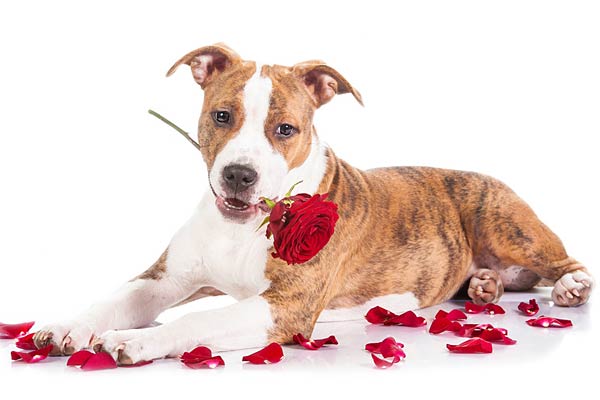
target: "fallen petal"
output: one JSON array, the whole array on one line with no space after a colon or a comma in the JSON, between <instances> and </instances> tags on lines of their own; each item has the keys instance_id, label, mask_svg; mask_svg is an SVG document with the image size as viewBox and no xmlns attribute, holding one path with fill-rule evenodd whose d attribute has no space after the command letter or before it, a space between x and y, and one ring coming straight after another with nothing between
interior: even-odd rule
<instances>
[{"instance_id":1,"label":"fallen petal","mask_svg":"<svg viewBox=\"0 0 600 400\"><path fill-rule=\"evenodd\" d=\"M406 355L403 350L404 345L398 342L392 337L387 337L383 341L374 343L369 343L365 345L365 350L370 351L373 361L378 368L387 368L400 361L406 358ZM378 357L374 354L381 354L383 358Z\"/></svg>"},{"instance_id":2,"label":"fallen petal","mask_svg":"<svg viewBox=\"0 0 600 400\"><path fill-rule=\"evenodd\" d=\"M370 309L365 316L367 321L374 324L382 324L387 326L394 325L401 325L411 327L417 327L426 325L426 321L424 317L419 317L412 311L408 311L400 315L398 315L388 310L378 306L377 306Z\"/></svg>"},{"instance_id":3,"label":"fallen petal","mask_svg":"<svg viewBox=\"0 0 600 400\"><path fill-rule=\"evenodd\" d=\"M18 337L15 343L16 347L17 347L24 350L36 350L37 348L34 343L33 338L33 337L36 333L31 333L24 336Z\"/></svg>"},{"instance_id":4,"label":"fallen petal","mask_svg":"<svg viewBox=\"0 0 600 400\"><path fill-rule=\"evenodd\" d=\"M323 339L313 339L309 340L305 338L302 334L299 333L293 336L294 342L300 345L309 350L317 350L323 346L328 344L337 345L338 343L336 338L332 335L327 338Z\"/></svg>"},{"instance_id":5,"label":"fallen petal","mask_svg":"<svg viewBox=\"0 0 600 400\"><path fill-rule=\"evenodd\" d=\"M180 356L180 360L185 363L197 363L212 357L212 352L208 347L200 346L195 348L189 352L185 352Z\"/></svg>"},{"instance_id":6,"label":"fallen petal","mask_svg":"<svg viewBox=\"0 0 600 400\"><path fill-rule=\"evenodd\" d=\"M107 369L117 368L117 364L110 354L103 352L97 353L92 355L81 367L82 370L90 371L94 370L98 370Z\"/></svg>"},{"instance_id":7,"label":"fallen petal","mask_svg":"<svg viewBox=\"0 0 600 400\"><path fill-rule=\"evenodd\" d=\"M377 306L370 309L365 316L365 319L369 322L373 324L384 324L388 321L393 317L397 316L397 315L388 310L378 306Z\"/></svg>"},{"instance_id":8,"label":"fallen petal","mask_svg":"<svg viewBox=\"0 0 600 400\"><path fill-rule=\"evenodd\" d=\"M456 309L453 310L449 312L447 312L443 310L439 310L437 314L435 315L435 319L442 318L446 318L451 321L461 320L465 320L467 319L467 315L460 310Z\"/></svg>"},{"instance_id":9,"label":"fallen petal","mask_svg":"<svg viewBox=\"0 0 600 400\"><path fill-rule=\"evenodd\" d=\"M212 351L208 348L203 346L199 346L188 352L184 352L180 357L180 361L188 367L193 369L214 368L221 365L225 365L224 360L219 356L212 356ZM148 363L144 361L144 364L136 363L141 365L145 365Z\"/></svg>"},{"instance_id":10,"label":"fallen petal","mask_svg":"<svg viewBox=\"0 0 600 400\"><path fill-rule=\"evenodd\" d=\"M419 327L427 324L425 318L418 316L412 311L408 311L400 315L394 317L390 319L390 324L395 324L410 327Z\"/></svg>"},{"instance_id":11,"label":"fallen petal","mask_svg":"<svg viewBox=\"0 0 600 400\"><path fill-rule=\"evenodd\" d=\"M438 334L447 331L458 332L461 328L461 324L456 321L452 321L445 317L441 317L443 318L438 318L434 319L430 326L429 333L434 334Z\"/></svg>"},{"instance_id":12,"label":"fallen petal","mask_svg":"<svg viewBox=\"0 0 600 400\"><path fill-rule=\"evenodd\" d=\"M0 323L0 339L13 339L23 335L27 334L35 322L31 321L32 322L27 322L15 324L8 324Z\"/></svg>"},{"instance_id":13,"label":"fallen petal","mask_svg":"<svg viewBox=\"0 0 600 400\"><path fill-rule=\"evenodd\" d=\"M11 351L11 359L14 361L23 361L27 363L36 363L43 360L47 358L49 354L53 347L53 345L49 345L43 348L28 352L23 352Z\"/></svg>"},{"instance_id":14,"label":"fallen petal","mask_svg":"<svg viewBox=\"0 0 600 400\"><path fill-rule=\"evenodd\" d=\"M474 353L492 353L492 344L480 338L473 338L461 343L457 345L446 344L446 346L449 351L455 353L471 354Z\"/></svg>"},{"instance_id":15,"label":"fallen petal","mask_svg":"<svg viewBox=\"0 0 600 400\"><path fill-rule=\"evenodd\" d=\"M570 327L573 325L571 321L566 319L561 319L550 317L541 316L534 319L527 320L526 323L531 326L537 327L550 328L563 328Z\"/></svg>"},{"instance_id":16,"label":"fallen petal","mask_svg":"<svg viewBox=\"0 0 600 400\"><path fill-rule=\"evenodd\" d=\"M215 357L206 358L202 360L195 362L189 362L181 361L188 367L194 369L201 369L208 368L212 369L218 366L224 366L225 364L223 359L219 356L213 356Z\"/></svg>"},{"instance_id":17,"label":"fallen petal","mask_svg":"<svg viewBox=\"0 0 600 400\"><path fill-rule=\"evenodd\" d=\"M255 364L270 364L279 362L284 356L282 348L278 343L272 343L264 348L256 352L249 355L243 357L241 361L246 361Z\"/></svg>"},{"instance_id":18,"label":"fallen petal","mask_svg":"<svg viewBox=\"0 0 600 400\"><path fill-rule=\"evenodd\" d=\"M86 350L82 350L74 353L70 356L67 362L67 366L81 366L87 362L89 358L93 356L95 354L91 352Z\"/></svg>"},{"instance_id":19,"label":"fallen petal","mask_svg":"<svg viewBox=\"0 0 600 400\"><path fill-rule=\"evenodd\" d=\"M103 352L97 353L93 353L85 350L81 350L71 355L67 362L67 366L79 366L82 370L89 371L117 368L117 364L110 354Z\"/></svg>"},{"instance_id":20,"label":"fallen petal","mask_svg":"<svg viewBox=\"0 0 600 400\"><path fill-rule=\"evenodd\" d=\"M457 334L459 336L472 338L476 337L480 337L480 338L490 342L495 342L510 345L516 344L516 341L506 336L508 332L503 328L496 328L489 324L464 324L460 330Z\"/></svg>"},{"instance_id":21,"label":"fallen petal","mask_svg":"<svg viewBox=\"0 0 600 400\"><path fill-rule=\"evenodd\" d=\"M400 348L402 348L405 346L401 343L397 342L396 341L393 337L388 337L383 340L384 341L379 342L369 343L365 345L365 350L370 352L373 353L382 354L382 349L381 351L382 344L384 347L390 347L395 345L396 346Z\"/></svg>"},{"instance_id":22,"label":"fallen petal","mask_svg":"<svg viewBox=\"0 0 600 400\"><path fill-rule=\"evenodd\" d=\"M528 303L522 302L518 305L518 309L525 314L529 316L533 316L539 312L539 306L536 301L535 299L530 299Z\"/></svg>"},{"instance_id":23,"label":"fallen petal","mask_svg":"<svg viewBox=\"0 0 600 400\"><path fill-rule=\"evenodd\" d=\"M496 304L489 303L484 305L477 305L471 302L467 301L465 304L465 309L467 313L476 314L483 312L493 315L494 314L505 314L505 310L500 306Z\"/></svg>"}]
</instances>

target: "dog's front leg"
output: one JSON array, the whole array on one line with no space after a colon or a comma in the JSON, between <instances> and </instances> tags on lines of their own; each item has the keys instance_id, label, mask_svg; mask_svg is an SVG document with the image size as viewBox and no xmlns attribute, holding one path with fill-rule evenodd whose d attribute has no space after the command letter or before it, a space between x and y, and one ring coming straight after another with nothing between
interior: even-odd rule
<instances>
[{"instance_id":1,"label":"dog's front leg","mask_svg":"<svg viewBox=\"0 0 600 400\"><path fill-rule=\"evenodd\" d=\"M201 256L194 251L193 240L193 224L188 223L176 234L165 252L148 270L124 285L120 289L104 300L97 303L76 317L65 321L45 326L33 336L37 347L42 347L49 344L53 345L52 355L68 355L90 345L94 338L108 330L138 328L150 325L162 311L188 298L201 288L202 277Z\"/></svg>"},{"instance_id":2,"label":"dog's front leg","mask_svg":"<svg viewBox=\"0 0 600 400\"><path fill-rule=\"evenodd\" d=\"M106 299L95 304L74 318L58 323L47 325L33 336L37 347L42 347L49 344L53 345L52 355L69 355L78 350L88 347L95 337L110 329L126 329L146 326L153 322L160 312L190 295L189 285L185 282L185 278L166 274L159 279L153 279L143 274L127 283Z\"/></svg>"},{"instance_id":3,"label":"dog's front leg","mask_svg":"<svg viewBox=\"0 0 600 400\"><path fill-rule=\"evenodd\" d=\"M280 262L276 268L276 273L268 274L271 279L271 285L265 292L245 299L235 304L219 309L188 314L175 321L157 327L106 332L98 340L99 344L94 346L95 350L109 352L120 364L132 364L142 361L166 357L175 357L200 345L207 346L213 350L232 350L261 347L271 342L277 342L283 344L292 342L292 336L297 333L310 337L317 319L328 300L328 281L333 275L334 268L327 270L316 267L308 267L288 266Z\"/></svg>"}]
</instances>

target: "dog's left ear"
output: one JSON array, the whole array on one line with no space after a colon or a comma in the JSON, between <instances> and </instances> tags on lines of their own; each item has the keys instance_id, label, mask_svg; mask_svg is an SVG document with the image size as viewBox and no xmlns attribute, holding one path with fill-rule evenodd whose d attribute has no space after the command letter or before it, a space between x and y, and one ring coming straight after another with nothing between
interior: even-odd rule
<instances>
[{"instance_id":1,"label":"dog's left ear","mask_svg":"<svg viewBox=\"0 0 600 400\"><path fill-rule=\"evenodd\" d=\"M298 76L303 81L312 97L313 97L318 107L328 102L337 94L351 93L358 102L364 106L360 93L337 71L323 62L318 60L312 60L297 64L292 67L292 72Z\"/></svg>"}]
</instances>

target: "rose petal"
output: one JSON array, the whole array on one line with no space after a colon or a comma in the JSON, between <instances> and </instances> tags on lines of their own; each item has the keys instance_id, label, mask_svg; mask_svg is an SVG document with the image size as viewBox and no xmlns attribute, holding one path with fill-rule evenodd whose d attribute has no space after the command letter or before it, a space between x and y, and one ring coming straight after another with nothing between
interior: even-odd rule
<instances>
[{"instance_id":1,"label":"rose petal","mask_svg":"<svg viewBox=\"0 0 600 400\"><path fill-rule=\"evenodd\" d=\"M301 333L299 333L293 336L294 342L300 345L309 350L319 350L322 346L330 344L334 345L338 345L337 339L332 335L327 338L321 339L313 339L309 340L304 337Z\"/></svg>"},{"instance_id":2,"label":"rose petal","mask_svg":"<svg viewBox=\"0 0 600 400\"><path fill-rule=\"evenodd\" d=\"M500 306L496 304L488 303L484 305L477 305L471 302L467 301L465 304L465 309L467 313L473 314L477 314L483 312L485 312L492 315L497 314L505 314L505 310Z\"/></svg>"},{"instance_id":3,"label":"rose petal","mask_svg":"<svg viewBox=\"0 0 600 400\"><path fill-rule=\"evenodd\" d=\"M461 310L455 309L449 312L449 313L443 310L439 310L437 314L435 315L435 319L442 318L446 318L451 321L461 320L465 320L467 319L467 315L462 312Z\"/></svg>"},{"instance_id":4,"label":"rose petal","mask_svg":"<svg viewBox=\"0 0 600 400\"><path fill-rule=\"evenodd\" d=\"M189 352L185 352L180 356L180 360L185 363L193 363L200 362L204 360L212 357L212 352L208 347L200 346L195 348Z\"/></svg>"},{"instance_id":5,"label":"rose petal","mask_svg":"<svg viewBox=\"0 0 600 400\"><path fill-rule=\"evenodd\" d=\"M74 353L70 356L67 362L67 366L81 366L87 362L89 358L93 356L95 354L91 352L86 350L82 350Z\"/></svg>"},{"instance_id":6,"label":"rose petal","mask_svg":"<svg viewBox=\"0 0 600 400\"><path fill-rule=\"evenodd\" d=\"M459 344L455 345L447 344L446 346L449 351L455 353L462 353L466 354L479 353L492 353L492 344L480 338L473 338Z\"/></svg>"},{"instance_id":7,"label":"rose petal","mask_svg":"<svg viewBox=\"0 0 600 400\"><path fill-rule=\"evenodd\" d=\"M398 342L392 337L387 337L383 341L374 343L369 343L365 345L365 350L369 351L377 368L386 368L406 358L406 355L402 349L404 345ZM381 354L383 358L378 357L374 354ZM390 359L389 361L385 359Z\"/></svg>"},{"instance_id":8,"label":"rose petal","mask_svg":"<svg viewBox=\"0 0 600 400\"><path fill-rule=\"evenodd\" d=\"M429 333L434 334L438 334L447 331L458 332L461 328L461 324L456 321L452 321L445 317L439 318L434 319L430 326Z\"/></svg>"},{"instance_id":9,"label":"rose petal","mask_svg":"<svg viewBox=\"0 0 600 400\"><path fill-rule=\"evenodd\" d=\"M418 327L423 326L427 324L425 318L418 316L412 311L407 311L407 312L392 318L390 322L394 324L410 327Z\"/></svg>"},{"instance_id":10,"label":"rose petal","mask_svg":"<svg viewBox=\"0 0 600 400\"><path fill-rule=\"evenodd\" d=\"M33 340L33 335L34 337L35 333L31 333L24 336L18 337L15 343L16 347L17 347L24 350L36 350L37 348Z\"/></svg>"},{"instance_id":11,"label":"rose petal","mask_svg":"<svg viewBox=\"0 0 600 400\"><path fill-rule=\"evenodd\" d=\"M550 328L563 328L570 327L573 325L571 321L572 320L554 318L552 317L541 316L534 319L527 320L526 323L531 326L537 327Z\"/></svg>"},{"instance_id":12,"label":"rose petal","mask_svg":"<svg viewBox=\"0 0 600 400\"><path fill-rule=\"evenodd\" d=\"M378 306L377 306L370 309L365 316L365 319L369 322L373 324L385 324L391 318L397 315L388 310Z\"/></svg>"},{"instance_id":13,"label":"rose petal","mask_svg":"<svg viewBox=\"0 0 600 400\"><path fill-rule=\"evenodd\" d=\"M539 306L537 303L535 299L530 299L528 303L522 302L518 305L518 309L523 313L529 316L533 316L539 312Z\"/></svg>"},{"instance_id":14,"label":"rose petal","mask_svg":"<svg viewBox=\"0 0 600 400\"><path fill-rule=\"evenodd\" d=\"M23 335L27 334L35 322L31 321L32 322L27 322L15 324L8 324L0 323L0 339L13 339Z\"/></svg>"},{"instance_id":15,"label":"rose petal","mask_svg":"<svg viewBox=\"0 0 600 400\"><path fill-rule=\"evenodd\" d=\"M79 366L83 370L88 371L108 369L112 369L117 368L117 364L110 354L103 352L97 353L93 353L85 350L81 350L71 355L67 362L67 366Z\"/></svg>"},{"instance_id":16,"label":"rose petal","mask_svg":"<svg viewBox=\"0 0 600 400\"><path fill-rule=\"evenodd\" d=\"M212 356L212 351L208 348L203 346L199 346L188 352L184 352L180 357L180 361L190 368L195 369L202 369L207 367L212 369L220 365L225 365L224 360L219 356Z\"/></svg>"},{"instance_id":17,"label":"rose petal","mask_svg":"<svg viewBox=\"0 0 600 400\"><path fill-rule=\"evenodd\" d=\"M224 361L221 356L213 356L215 357L206 358L202 360L195 362L188 362L182 361L186 366L192 369L202 369L207 368L213 369L219 366L223 366L225 365Z\"/></svg>"},{"instance_id":18,"label":"rose petal","mask_svg":"<svg viewBox=\"0 0 600 400\"><path fill-rule=\"evenodd\" d=\"M480 338L490 342L496 342L508 345L512 345L516 343L516 341L506 336L507 334L507 330L503 328L496 328L489 324L464 324L460 330L457 334L458 336L469 337L469 338L480 337Z\"/></svg>"},{"instance_id":19,"label":"rose petal","mask_svg":"<svg viewBox=\"0 0 600 400\"><path fill-rule=\"evenodd\" d=\"M246 361L255 364L270 364L279 362L284 356L282 348L278 343L272 343L264 348L256 352L249 355L243 357L241 361Z\"/></svg>"},{"instance_id":20,"label":"rose petal","mask_svg":"<svg viewBox=\"0 0 600 400\"><path fill-rule=\"evenodd\" d=\"M408 311L400 315L398 315L382 307L377 306L370 309L365 316L368 322L375 324L382 324L386 326L395 325L400 325L410 327L419 327L427 324L424 317L419 317L412 311Z\"/></svg>"},{"instance_id":21,"label":"rose petal","mask_svg":"<svg viewBox=\"0 0 600 400\"><path fill-rule=\"evenodd\" d=\"M11 351L11 359L14 361L23 361L27 363L36 363L43 360L47 358L49 354L53 347L53 345L48 345L46 347L32 351L28 352L23 352Z\"/></svg>"}]
</instances>

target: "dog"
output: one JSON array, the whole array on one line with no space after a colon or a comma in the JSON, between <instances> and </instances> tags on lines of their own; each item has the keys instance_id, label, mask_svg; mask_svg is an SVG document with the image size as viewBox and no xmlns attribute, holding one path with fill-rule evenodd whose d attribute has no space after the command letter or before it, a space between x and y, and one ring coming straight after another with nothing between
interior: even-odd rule
<instances>
[{"instance_id":1,"label":"dog","mask_svg":"<svg viewBox=\"0 0 600 400\"><path fill-rule=\"evenodd\" d=\"M289 343L297 332L309 338L317 321L335 321L361 318L369 308L377 305L399 311L433 306L452 298L464 285L471 300L478 304L497 302L505 290L528 290L543 280L553 282L552 299L558 306L577 306L587 302L595 282L587 269L567 254L560 240L511 189L496 179L476 173L429 168L399 167L364 171L351 167L320 141L313 125L313 113L337 94L350 94L362 105L361 94L337 71L321 61L312 60L291 66L263 65L244 60L223 43L195 49L178 60L168 71L167 77L183 64L190 66L193 78L205 93L198 128L198 143L208 170L210 188L187 223L178 231L158 261L107 299L71 320L47 326L33 335L37 348L53 344L52 355L69 355L85 347L110 353L120 365L179 355L201 344L216 350L232 350L265 346L268 342ZM339 221L329 243L312 259L303 265L290 265L271 256L272 244L258 228L266 213L262 198L277 198L299 180L298 192L325 193L339 206ZM164 309L204 297L227 294L239 301L225 308L188 314L172 322L148 327Z\"/></svg>"}]
</instances>

